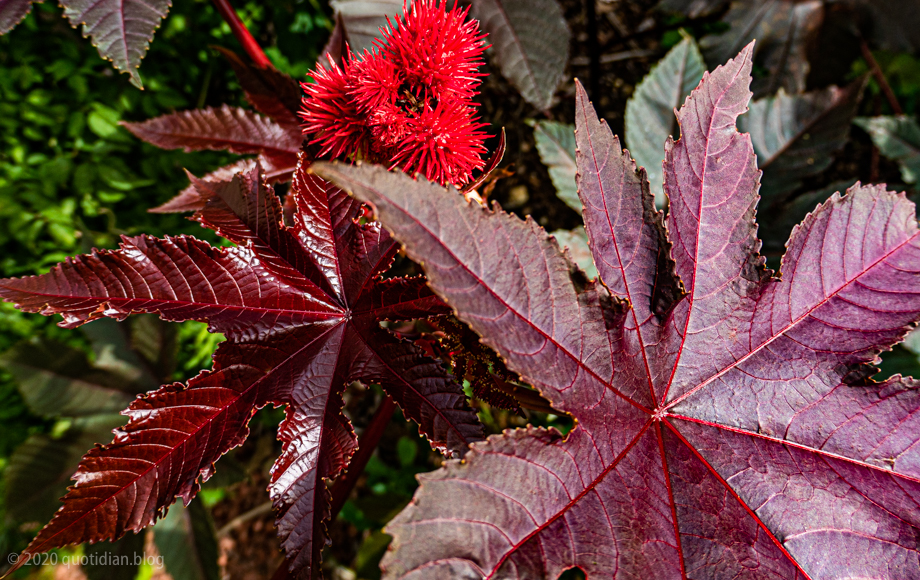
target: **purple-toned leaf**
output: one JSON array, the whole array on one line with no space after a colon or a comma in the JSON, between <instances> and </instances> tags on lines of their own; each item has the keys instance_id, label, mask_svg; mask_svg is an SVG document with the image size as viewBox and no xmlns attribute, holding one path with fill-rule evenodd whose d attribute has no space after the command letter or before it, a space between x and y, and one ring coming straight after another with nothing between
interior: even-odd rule
<instances>
[{"instance_id":1,"label":"purple-toned leaf","mask_svg":"<svg viewBox=\"0 0 920 580\"><path fill-rule=\"evenodd\" d=\"M570 33L559 4L556 0L471 0L471 15L480 21L500 65L501 72L520 92L524 99L541 111L548 110L556 90L563 79L564 71L568 58Z\"/></svg>"},{"instance_id":2,"label":"purple-toned leaf","mask_svg":"<svg viewBox=\"0 0 920 580\"><path fill-rule=\"evenodd\" d=\"M32 8L33 0L0 0L0 35L5 34L11 30L23 20L30 12Z\"/></svg>"},{"instance_id":3,"label":"purple-toned leaf","mask_svg":"<svg viewBox=\"0 0 920 580\"><path fill-rule=\"evenodd\" d=\"M283 126L249 111L225 105L218 109L207 108L165 115L139 123L121 123L138 138L164 149L182 149L186 151L207 150L225 150L239 154L260 154L265 156L272 165L279 167L292 167L296 165L302 141L299 127L294 125Z\"/></svg>"},{"instance_id":4,"label":"purple-toned leaf","mask_svg":"<svg viewBox=\"0 0 920 580\"><path fill-rule=\"evenodd\" d=\"M755 54L758 64L768 71L766 78L754 80L753 89L758 97L771 94L783 87L791 94L804 93L809 67L807 56L808 44L814 37L823 20L824 3L820 0L734 0L724 18L730 29L722 34L705 36L700 43L707 61L711 64L725 62L753 40L757 40Z\"/></svg>"},{"instance_id":5,"label":"purple-toned leaf","mask_svg":"<svg viewBox=\"0 0 920 580\"><path fill-rule=\"evenodd\" d=\"M428 275L431 287L518 373L578 424L565 438L553 429L518 429L473 445L466 457L424 477L412 503L387 528L395 540L382 565L387 578L553 578L575 566L592 578L908 578L920 575L920 388L915 380L897 376L881 384L867 380L870 366L920 319L920 234L912 202L879 186L853 186L845 196L834 195L793 231L779 278L762 267L754 217L760 175L749 136L738 133L734 124L748 104L752 46L706 76L680 109L681 139L666 146L665 191L671 199L665 229L643 176L578 88L576 161L589 241L603 285L584 284L552 241L535 223L466 203L457 192L376 167L317 164L315 170L368 203Z\"/></svg>"},{"instance_id":6,"label":"purple-toned leaf","mask_svg":"<svg viewBox=\"0 0 920 580\"><path fill-rule=\"evenodd\" d=\"M268 330L276 325L295 325L306 319L324 320L337 318L337 308L320 288L302 276L296 280L297 286L285 284L274 277L275 271L257 258L258 254L247 248L213 248L206 243L187 236L159 239L147 236L123 238L119 250L103 250L74 258L57 266L45 275L0 281L0 295L25 312L39 312L45 315L61 314L64 319L60 326L73 328L102 316L122 319L135 312L155 312L165 319L174 321L193 320L207 321L212 331L234 336Z\"/></svg>"},{"instance_id":7,"label":"purple-toned leaf","mask_svg":"<svg viewBox=\"0 0 920 580\"><path fill-rule=\"evenodd\" d=\"M155 32L167 14L172 0L60 0L65 14L73 27L83 24L82 35L91 37L102 58L111 61L117 69L130 74L132 85L142 88L142 83L137 69L146 53Z\"/></svg>"},{"instance_id":8,"label":"purple-toned leaf","mask_svg":"<svg viewBox=\"0 0 920 580\"><path fill-rule=\"evenodd\" d=\"M279 432L285 448L273 471L270 494L277 510L279 531L293 571L317 572L329 513L325 481L343 472L357 444L351 426L341 413L343 389L352 381L381 384L436 447L449 455L463 455L470 442L481 439L481 428L458 383L410 342L398 340L379 327L382 320L427 317L450 312L418 278L381 280L398 247L376 223L361 224L362 204L308 171L309 160L302 155L291 194L295 210L287 226L281 202L264 180L259 164L222 182L192 181L203 204L194 219L237 245L218 249L188 236L160 239L144 236L123 239L122 247L73 258L41 276L0 280L0 295L26 311L63 315L63 326L75 326L102 316L121 318L136 312L154 312L168 320L201 320L227 337L214 354L214 367L185 384L167 385L133 402L125 413L131 418L112 444L92 450L83 460L61 510L30 545L29 554L84 541L112 540L150 524L179 496L187 503L213 471L215 460L245 439L251 414L266 404L287 405L287 416Z\"/></svg>"},{"instance_id":9,"label":"purple-toned leaf","mask_svg":"<svg viewBox=\"0 0 920 580\"><path fill-rule=\"evenodd\" d=\"M242 159L229 165L217 169L205 175L201 180L206 181L229 181L238 173L251 171L258 161L267 170L265 176L267 183L291 181L299 158L292 156L284 161L295 163L286 167L275 167L265 156L261 155L254 159L250 158ZM148 210L151 213L179 213L199 210L203 208L208 198L199 193L193 185L189 185L166 203Z\"/></svg>"}]
</instances>

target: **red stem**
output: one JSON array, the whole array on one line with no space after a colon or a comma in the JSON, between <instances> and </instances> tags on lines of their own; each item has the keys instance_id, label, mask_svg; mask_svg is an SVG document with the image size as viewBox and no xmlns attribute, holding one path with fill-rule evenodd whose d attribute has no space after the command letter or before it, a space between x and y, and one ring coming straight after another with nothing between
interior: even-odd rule
<instances>
[{"instance_id":1,"label":"red stem","mask_svg":"<svg viewBox=\"0 0 920 580\"><path fill-rule=\"evenodd\" d=\"M264 68L274 68L270 61L231 5L229 0L214 0L214 3L222 17L229 25L234 35L241 44L246 52L257 66Z\"/></svg>"},{"instance_id":2,"label":"red stem","mask_svg":"<svg viewBox=\"0 0 920 580\"><path fill-rule=\"evenodd\" d=\"M350 495L352 490L367 464L396 409L396 405L392 398L386 395L372 419L360 437L358 449L352 457L345 474L334 483L331 490L331 518L333 521Z\"/></svg>"}]
</instances>

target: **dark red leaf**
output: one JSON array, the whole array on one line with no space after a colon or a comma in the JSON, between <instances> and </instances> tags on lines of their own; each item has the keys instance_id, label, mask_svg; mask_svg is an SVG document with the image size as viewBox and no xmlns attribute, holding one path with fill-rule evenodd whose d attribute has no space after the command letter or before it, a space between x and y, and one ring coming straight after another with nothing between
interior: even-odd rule
<instances>
[{"instance_id":1,"label":"dark red leaf","mask_svg":"<svg viewBox=\"0 0 920 580\"><path fill-rule=\"evenodd\" d=\"M292 180L298 158L293 156L284 161L295 163L286 167L276 167L262 155L256 159L247 158L217 169L205 175L201 180L215 182L231 180L237 173L251 171L257 161L267 170L264 177L268 183L287 182ZM201 193L197 191L194 185L190 185L166 203L148 210L151 213L177 213L201 210L207 201L207 192ZM190 180L193 176L187 172Z\"/></svg>"},{"instance_id":2,"label":"dark red leaf","mask_svg":"<svg viewBox=\"0 0 920 580\"><path fill-rule=\"evenodd\" d=\"M186 151L205 150L225 150L239 154L262 154L276 168L295 166L302 142L299 126L293 125L283 126L249 111L225 105L218 109L209 108L186 111L165 115L139 123L121 123L130 131L139 138L161 148L168 149L181 148Z\"/></svg>"},{"instance_id":3,"label":"dark red leaf","mask_svg":"<svg viewBox=\"0 0 920 580\"><path fill-rule=\"evenodd\" d=\"M189 185L166 203L148 210L151 213L177 213L201 210L209 198L203 196L193 185ZM237 173L251 171L256 163L256 159L242 159L234 163L217 169L205 175L202 179L206 181L230 181ZM193 176L187 172L190 181Z\"/></svg>"},{"instance_id":4,"label":"dark red leaf","mask_svg":"<svg viewBox=\"0 0 920 580\"><path fill-rule=\"evenodd\" d=\"M463 192L468 192L476 189L488 181L498 166L502 159L506 148L506 137L504 127L499 136L499 142L482 171L480 176L463 187Z\"/></svg>"},{"instance_id":5,"label":"dark red leaf","mask_svg":"<svg viewBox=\"0 0 920 580\"><path fill-rule=\"evenodd\" d=\"M912 202L879 186L853 186L844 197L836 193L792 232L779 279L762 266L754 218L760 174L749 136L738 133L734 124L748 104L752 49L749 45L738 57L706 76L678 113L682 139L666 144L665 191L671 199L665 230L643 176L578 88L577 128L579 185L591 247L603 284L586 284L560 253L554 241L532 221L466 203L457 192L376 167L317 164L315 170L376 207L377 215L426 269L431 287L523 377L578 423L565 438L553 429L519 429L474 445L464 459L425 476L413 502L388 527L395 540L382 565L388 578L555 578L564 570L579 566L590 578L920 578L920 384L899 376L879 384L865 378L867 365L878 362L878 352L897 343L920 317L920 234Z\"/></svg>"},{"instance_id":6,"label":"dark red leaf","mask_svg":"<svg viewBox=\"0 0 920 580\"><path fill-rule=\"evenodd\" d=\"M102 316L121 318L135 312L154 312L169 320L201 320L228 338L215 352L213 369L183 384L168 385L133 402L126 412L131 419L112 444L91 451L83 461L62 509L26 550L31 554L78 542L112 539L150 524L178 496L189 502L222 454L241 443L248 433L247 424L254 411L267 404L288 405L287 416L279 432L285 448L275 467L270 490L278 515L279 532L293 570L318 570L318 556L325 541L324 519L329 517L325 480L337 476L347 465L357 443L350 425L341 412L343 388L352 381L381 384L436 447L449 455L462 455L471 441L481 439L481 428L460 387L437 362L427 358L411 342L398 340L379 327L382 320L427 317L449 311L419 279L381 280L397 249L394 241L375 223L359 224L363 205L307 171L307 161L300 165L292 189L293 225L285 226L282 204L262 177L259 164L225 182L192 181L202 205L194 218L238 246L218 249L188 236L160 239L144 236L123 239L121 248L73 258L41 276L0 280L0 296L27 311L63 315L63 326L75 326Z\"/></svg>"},{"instance_id":7,"label":"dark red leaf","mask_svg":"<svg viewBox=\"0 0 920 580\"><path fill-rule=\"evenodd\" d=\"M299 126L300 122L297 115L301 105L302 93L298 82L288 75L273 68L262 68L241 59L237 54L223 47L215 47L230 64L250 103L256 110L282 125L290 125Z\"/></svg>"}]
</instances>

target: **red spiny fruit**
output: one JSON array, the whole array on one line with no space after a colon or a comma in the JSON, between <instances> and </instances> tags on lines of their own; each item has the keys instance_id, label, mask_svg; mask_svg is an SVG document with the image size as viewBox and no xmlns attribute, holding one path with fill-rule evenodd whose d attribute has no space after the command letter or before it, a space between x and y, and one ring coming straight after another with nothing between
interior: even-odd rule
<instances>
[{"instance_id":1,"label":"red spiny fruit","mask_svg":"<svg viewBox=\"0 0 920 580\"><path fill-rule=\"evenodd\" d=\"M406 90L405 79L405 73L398 68L396 64L376 52L365 51L361 61L354 63L352 75L353 81L350 92L351 96L360 110L367 114L387 105L395 106L400 99L400 93Z\"/></svg>"},{"instance_id":2,"label":"red spiny fruit","mask_svg":"<svg viewBox=\"0 0 920 580\"><path fill-rule=\"evenodd\" d=\"M364 117L358 110L356 104L348 94L350 70L355 66L353 56L349 55L340 67L331 61L329 70L319 63L312 75L315 83L300 83L307 96L303 98L303 108L299 116L304 120L303 131L316 135L313 142L322 144L321 156L328 155L332 158L347 157L367 150L369 134Z\"/></svg>"},{"instance_id":3,"label":"red spiny fruit","mask_svg":"<svg viewBox=\"0 0 920 580\"><path fill-rule=\"evenodd\" d=\"M446 11L445 0L417 1L402 21L398 16L383 32L384 40L376 43L383 57L397 66L403 74L405 82L415 93L415 97L441 99L456 97L467 100L478 94L474 90L483 74L476 72L483 63L482 56L485 49L484 34L479 33L477 21L465 21L469 8Z\"/></svg>"},{"instance_id":4,"label":"red spiny fruit","mask_svg":"<svg viewBox=\"0 0 920 580\"><path fill-rule=\"evenodd\" d=\"M356 159L362 158L400 168L408 172L417 171L442 184L462 185L471 179L473 170L484 168L485 135L475 113L474 97L482 74L477 72L485 46L476 21L465 21L468 10L448 9L444 0L417 0L411 10L404 9L404 16L389 22L373 52L367 50L359 61L352 54L342 66L329 69L319 66L313 76L315 84L303 86L307 92L302 113L305 131L314 133L313 142L322 145L322 156Z\"/></svg>"},{"instance_id":5,"label":"red spiny fruit","mask_svg":"<svg viewBox=\"0 0 920 580\"><path fill-rule=\"evenodd\" d=\"M420 172L428 179L442 183L462 184L471 180L473 169L481 169L485 163L482 157L488 151L483 143L487 135L480 130L487 124L478 122L478 118L473 116L473 109L461 101L441 100L435 109L427 108L412 120L406 135L401 141L391 159L392 166L397 166L409 173Z\"/></svg>"}]
</instances>

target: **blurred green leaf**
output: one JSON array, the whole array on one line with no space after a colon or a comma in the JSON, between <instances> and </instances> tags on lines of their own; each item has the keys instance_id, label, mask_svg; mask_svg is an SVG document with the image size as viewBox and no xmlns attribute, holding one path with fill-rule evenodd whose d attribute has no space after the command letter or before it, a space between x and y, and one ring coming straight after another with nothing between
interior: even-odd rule
<instances>
[{"instance_id":1,"label":"blurred green leaf","mask_svg":"<svg viewBox=\"0 0 920 580\"><path fill-rule=\"evenodd\" d=\"M219 580L220 576L217 562L218 549L214 525L207 510L200 499L195 498L186 508L179 501L171 507L164 518L154 526L154 539L158 551L163 557L167 572L176 580Z\"/></svg>"},{"instance_id":2,"label":"blurred green leaf","mask_svg":"<svg viewBox=\"0 0 920 580\"><path fill-rule=\"evenodd\" d=\"M398 460L403 467L407 467L413 464L418 454L418 447L415 441L407 436L402 436L397 442L396 448Z\"/></svg>"},{"instance_id":3,"label":"blurred green leaf","mask_svg":"<svg viewBox=\"0 0 920 580\"><path fill-rule=\"evenodd\" d=\"M856 118L853 122L858 126L867 131L883 156L898 162L902 177L906 183L917 183L920 172L920 126L915 118L907 116L881 116L872 118L862 117Z\"/></svg>"},{"instance_id":4,"label":"blurred green leaf","mask_svg":"<svg viewBox=\"0 0 920 580\"><path fill-rule=\"evenodd\" d=\"M536 143L537 148L543 163L549 170L550 176L559 198L580 214L582 210L582 204L577 192L577 186L575 180L576 169L575 160L575 145L574 126L551 121L541 121L533 124Z\"/></svg>"},{"instance_id":5,"label":"blurred green leaf","mask_svg":"<svg viewBox=\"0 0 920 580\"><path fill-rule=\"evenodd\" d=\"M87 563L80 566L89 580L132 580L137 576L140 565L144 560L144 533L134 533L130 532L115 542L102 542L84 546L84 555Z\"/></svg>"},{"instance_id":6,"label":"blurred green leaf","mask_svg":"<svg viewBox=\"0 0 920 580\"><path fill-rule=\"evenodd\" d=\"M679 137L679 129L674 111L699 83L706 69L700 50L692 37L684 34L683 40L671 49L650 71L642 80L627 103L625 122L625 143L637 164L646 169L651 191L655 196L656 205L662 207L664 203L662 164L664 160L664 146L668 136Z\"/></svg>"},{"instance_id":7,"label":"blurred green leaf","mask_svg":"<svg viewBox=\"0 0 920 580\"><path fill-rule=\"evenodd\" d=\"M588 242L588 237L585 229L582 225L570 231L566 230L557 230L551 233L558 241L560 248L568 248L569 254L572 259L585 273L589 279L597 279L598 273Z\"/></svg>"}]
</instances>

